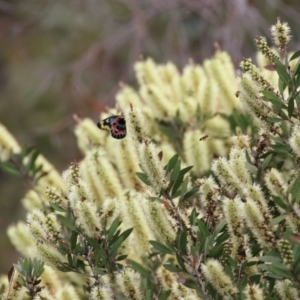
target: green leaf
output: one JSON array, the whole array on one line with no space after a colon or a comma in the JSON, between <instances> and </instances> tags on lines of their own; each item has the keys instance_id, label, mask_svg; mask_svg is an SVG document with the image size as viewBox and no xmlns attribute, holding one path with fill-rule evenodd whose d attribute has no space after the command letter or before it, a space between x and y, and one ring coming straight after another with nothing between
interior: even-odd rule
<instances>
[{"instance_id":1,"label":"green leaf","mask_svg":"<svg viewBox=\"0 0 300 300\"><path fill-rule=\"evenodd\" d=\"M172 169L173 171L173 169L179 158L179 156L180 155L176 154L171 158L166 166L166 173L169 173Z\"/></svg>"},{"instance_id":2,"label":"green leaf","mask_svg":"<svg viewBox=\"0 0 300 300\"><path fill-rule=\"evenodd\" d=\"M273 264L269 265L269 271L273 273L278 276L282 277L283 278L293 279L293 275L291 273L284 264L278 263L275 264L277 265ZM269 274L268 274L269 276L271 275Z\"/></svg>"},{"instance_id":3,"label":"green leaf","mask_svg":"<svg viewBox=\"0 0 300 300\"><path fill-rule=\"evenodd\" d=\"M292 203L294 203L298 200L299 202L300 194L300 175L295 181L293 184L292 188L291 188L290 192L292 196Z\"/></svg>"},{"instance_id":4,"label":"green leaf","mask_svg":"<svg viewBox=\"0 0 300 300\"><path fill-rule=\"evenodd\" d=\"M288 116L291 117L293 116L294 110L294 103L295 105L294 100L295 99L291 98L288 103Z\"/></svg>"},{"instance_id":5,"label":"green leaf","mask_svg":"<svg viewBox=\"0 0 300 300\"><path fill-rule=\"evenodd\" d=\"M176 257L178 264L182 270L186 272L186 267L185 269L184 261L180 255L176 252Z\"/></svg>"},{"instance_id":6,"label":"green leaf","mask_svg":"<svg viewBox=\"0 0 300 300\"><path fill-rule=\"evenodd\" d=\"M173 197L171 198L176 198L174 197L181 185L183 181L183 176L178 176L175 182L174 183L172 190L171 196ZM172 174L173 176L173 173Z\"/></svg>"},{"instance_id":7,"label":"green leaf","mask_svg":"<svg viewBox=\"0 0 300 300\"><path fill-rule=\"evenodd\" d=\"M273 256L269 255L270 256L259 256L258 259L259 261L266 262L277 263L275 264L280 263L281 263L281 258L277 256Z\"/></svg>"},{"instance_id":8,"label":"green leaf","mask_svg":"<svg viewBox=\"0 0 300 300\"><path fill-rule=\"evenodd\" d=\"M183 231L178 231L177 238L176 236L177 246L179 250L180 250L182 254L186 255L187 245L187 233L185 229L181 230Z\"/></svg>"},{"instance_id":9,"label":"green leaf","mask_svg":"<svg viewBox=\"0 0 300 300\"><path fill-rule=\"evenodd\" d=\"M273 219L272 220L269 224L269 227L271 227L278 224L279 223L284 220L285 220L286 216L284 215L280 215L282 216L279 216Z\"/></svg>"},{"instance_id":10,"label":"green leaf","mask_svg":"<svg viewBox=\"0 0 300 300\"><path fill-rule=\"evenodd\" d=\"M264 160L261 167L262 170L265 170L268 166L273 157L273 154L269 154Z\"/></svg>"},{"instance_id":11,"label":"green leaf","mask_svg":"<svg viewBox=\"0 0 300 300\"><path fill-rule=\"evenodd\" d=\"M175 181L178 177L179 173L180 173L181 161L182 160L178 159L175 165L171 176L171 180Z\"/></svg>"},{"instance_id":12,"label":"green leaf","mask_svg":"<svg viewBox=\"0 0 300 300\"><path fill-rule=\"evenodd\" d=\"M160 131L164 134L169 138L171 142L175 141L176 137L176 136L173 129L167 125L161 123L159 124L158 124Z\"/></svg>"},{"instance_id":13,"label":"green leaf","mask_svg":"<svg viewBox=\"0 0 300 300\"><path fill-rule=\"evenodd\" d=\"M16 168L15 166L9 163L5 162L6 163L0 163L0 166L2 170L9 174L16 176L21 176L20 172Z\"/></svg>"},{"instance_id":14,"label":"green leaf","mask_svg":"<svg viewBox=\"0 0 300 300\"><path fill-rule=\"evenodd\" d=\"M152 240L150 240L149 243L156 249L161 253L164 254L170 254L174 253L174 250L168 246L165 245L159 242Z\"/></svg>"},{"instance_id":15,"label":"green leaf","mask_svg":"<svg viewBox=\"0 0 300 300\"><path fill-rule=\"evenodd\" d=\"M208 254L209 257L214 258L219 258L221 255L223 251L224 245L222 244L218 244L210 250Z\"/></svg>"},{"instance_id":16,"label":"green leaf","mask_svg":"<svg viewBox=\"0 0 300 300\"><path fill-rule=\"evenodd\" d=\"M214 233L215 236L217 236L227 224L226 220L222 220L216 227Z\"/></svg>"},{"instance_id":17,"label":"green leaf","mask_svg":"<svg viewBox=\"0 0 300 300\"><path fill-rule=\"evenodd\" d=\"M295 257L293 267L296 274L299 274L300 270L300 257L299 253L300 255L299 247L296 247L299 249L295 249L295 251L298 255L298 257Z\"/></svg>"},{"instance_id":18,"label":"green leaf","mask_svg":"<svg viewBox=\"0 0 300 300\"><path fill-rule=\"evenodd\" d=\"M287 145L279 144L274 144L276 145L272 145L272 147L274 150L275 151L278 153L284 154L288 154L290 153L290 149Z\"/></svg>"},{"instance_id":19,"label":"green leaf","mask_svg":"<svg viewBox=\"0 0 300 300\"><path fill-rule=\"evenodd\" d=\"M56 267L59 271L67 273L68 272L75 272L71 269L70 268L70 267L66 265L62 266L56 266Z\"/></svg>"},{"instance_id":20,"label":"green leaf","mask_svg":"<svg viewBox=\"0 0 300 300\"><path fill-rule=\"evenodd\" d=\"M278 169L280 171L282 168L285 162L286 161L281 161L276 164L276 169Z\"/></svg>"},{"instance_id":21,"label":"green leaf","mask_svg":"<svg viewBox=\"0 0 300 300\"><path fill-rule=\"evenodd\" d=\"M282 121L282 118L274 117L268 117L267 120L268 122L273 123L277 123Z\"/></svg>"},{"instance_id":22,"label":"green leaf","mask_svg":"<svg viewBox=\"0 0 300 300\"><path fill-rule=\"evenodd\" d=\"M281 208L285 210L289 209L288 208L288 205L279 197L275 196L277 197L273 197L274 202Z\"/></svg>"},{"instance_id":23,"label":"green leaf","mask_svg":"<svg viewBox=\"0 0 300 300\"><path fill-rule=\"evenodd\" d=\"M107 274L107 271L105 269L101 268L99 268L95 267L94 269L93 267L93 272L98 275L103 275Z\"/></svg>"},{"instance_id":24,"label":"green leaf","mask_svg":"<svg viewBox=\"0 0 300 300\"><path fill-rule=\"evenodd\" d=\"M208 237L210 234L209 230L208 230L206 225L205 224L202 220L198 219L197 222L197 223L199 230L204 238Z\"/></svg>"},{"instance_id":25,"label":"green leaf","mask_svg":"<svg viewBox=\"0 0 300 300\"><path fill-rule=\"evenodd\" d=\"M278 96L271 92L266 90L264 90L263 92L262 90L263 97L264 95L264 100L266 100L272 103L277 109L281 109L282 105L283 105L282 101Z\"/></svg>"},{"instance_id":26,"label":"green leaf","mask_svg":"<svg viewBox=\"0 0 300 300\"><path fill-rule=\"evenodd\" d=\"M293 54L289 60L290 61L291 61L299 57L300 55L300 50L297 51Z\"/></svg>"},{"instance_id":27,"label":"green leaf","mask_svg":"<svg viewBox=\"0 0 300 300\"><path fill-rule=\"evenodd\" d=\"M128 258L127 263L129 263L132 269L140 273L143 277L147 277L149 276L149 272L148 269L147 269L140 264L135 261L129 259Z\"/></svg>"},{"instance_id":28,"label":"green leaf","mask_svg":"<svg viewBox=\"0 0 300 300\"><path fill-rule=\"evenodd\" d=\"M35 149L34 149L30 156L29 160L26 166L25 171L27 174L29 171L33 171L33 170L35 163L35 162L39 155L39 152Z\"/></svg>"},{"instance_id":29,"label":"green leaf","mask_svg":"<svg viewBox=\"0 0 300 300\"><path fill-rule=\"evenodd\" d=\"M281 80L288 86L289 84L289 80L290 80L287 70L286 66L283 64L282 63L282 62L277 59L275 59L276 70Z\"/></svg>"},{"instance_id":30,"label":"green leaf","mask_svg":"<svg viewBox=\"0 0 300 300\"><path fill-rule=\"evenodd\" d=\"M117 217L112 223L108 231L107 238L108 241L110 241L112 237L113 236L120 225L121 223L119 219Z\"/></svg>"},{"instance_id":31,"label":"green leaf","mask_svg":"<svg viewBox=\"0 0 300 300\"><path fill-rule=\"evenodd\" d=\"M72 221L72 220L69 219L61 215L57 214L57 217L60 222L66 227L70 230L72 231L76 230L76 228Z\"/></svg>"},{"instance_id":32,"label":"green leaf","mask_svg":"<svg viewBox=\"0 0 300 300\"><path fill-rule=\"evenodd\" d=\"M49 202L50 205L52 209L60 212L65 212L68 210L65 209L53 202Z\"/></svg>"},{"instance_id":33,"label":"green leaf","mask_svg":"<svg viewBox=\"0 0 300 300\"><path fill-rule=\"evenodd\" d=\"M287 86L279 77L278 80L278 85L280 93L280 94L283 98L284 95L283 94Z\"/></svg>"},{"instance_id":34,"label":"green leaf","mask_svg":"<svg viewBox=\"0 0 300 300\"><path fill-rule=\"evenodd\" d=\"M116 260L117 261L121 261L127 258L128 255L121 255L117 257Z\"/></svg>"},{"instance_id":35,"label":"green leaf","mask_svg":"<svg viewBox=\"0 0 300 300\"><path fill-rule=\"evenodd\" d=\"M168 299L171 294L171 290L166 290L168 291L162 291L158 297L158 300L168 300Z\"/></svg>"},{"instance_id":36,"label":"green leaf","mask_svg":"<svg viewBox=\"0 0 300 300\"><path fill-rule=\"evenodd\" d=\"M180 195L181 197L186 193L189 181L189 179L190 178L186 177L183 182L181 186L181 193Z\"/></svg>"},{"instance_id":37,"label":"green leaf","mask_svg":"<svg viewBox=\"0 0 300 300\"><path fill-rule=\"evenodd\" d=\"M180 175L183 176L190 171L193 167L194 166L189 166L185 168L180 171Z\"/></svg>"},{"instance_id":38,"label":"green leaf","mask_svg":"<svg viewBox=\"0 0 300 300\"><path fill-rule=\"evenodd\" d=\"M183 271L179 268L170 263L167 264L165 264L163 265L165 269L169 270L167 271L178 273Z\"/></svg>"},{"instance_id":39,"label":"green leaf","mask_svg":"<svg viewBox=\"0 0 300 300\"><path fill-rule=\"evenodd\" d=\"M192 188L186 193L185 194L182 199L182 201L184 201L188 199L194 195L199 191L199 186L197 186Z\"/></svg>"},{"instance_id":40,"label":"green leaf","mask_svg":"<svg viewBox=\"0 0 300 300\"><path fill-rule=\"evenodd\" d=\"M131 229L128 229L123 232L122 233L112 245L111 247L111 251L110 252L112 256L114 256L116 255L118 250L121 245L128 237L131 233L133 229L134 228L129 228Z\"/></svg>"},{"instance_id":41,"label":"green leaf","mask_svg":"<svg viewBox=\"0 0 300 300\"><path fill-rule=\"evenodd\" d=\"M152 185L147 176L147 175L141 172L136 172L136 174L142 182L149 186L153 186Z\"/></svg>"},{"instance_id":42,"label":"green leaf","mask_svg":"<svg viewBox=\"0 0 300 300\"><path fill-rule=\"evenodd\" d=\"M71 250L74 250L76 246L77 242L77 238L78 234L77 232L73 231L71 235L70 240Z\"/></svg>"}]
</instances>

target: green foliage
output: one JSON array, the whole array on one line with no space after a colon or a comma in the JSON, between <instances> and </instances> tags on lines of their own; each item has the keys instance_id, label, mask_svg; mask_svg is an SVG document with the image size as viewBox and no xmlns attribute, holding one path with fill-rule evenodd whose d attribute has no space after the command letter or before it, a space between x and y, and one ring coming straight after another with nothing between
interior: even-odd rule
<instances>
[{"instance_id":1,"label":"green foliage","mask_svg":"<svg viewBox=\"0 0 300 300\"><path fill-rule=\"evenodd\" d=\"M43 168L43 164L38 164L37 161L38 157L40 154L38 150L33 147L24 147L20 153L12 156L9 160L4 162L0 162L0 168L4 171L12 175L18 176L22 176L29 187L33 187L37 184L40 179L48 174Z\"/></svg>"},{"instance_id":2,"label":"green foliage","mask_svg":"<svg viewBox=\"0 0 300 300\"><path fill-rule=\"evenodd\" d=\"M18 264L14 265L15 270L20 274L20 275L17 280L20 285L25 287L27 290L27 294L32 297L36 296L41 291L43 287L39 285L41 281L40 278L41 276L44 271L44 262L40 261L35 258L31 259L32 258L26 258L24 259L19 261Z\"/></svg>"}]
</instances>

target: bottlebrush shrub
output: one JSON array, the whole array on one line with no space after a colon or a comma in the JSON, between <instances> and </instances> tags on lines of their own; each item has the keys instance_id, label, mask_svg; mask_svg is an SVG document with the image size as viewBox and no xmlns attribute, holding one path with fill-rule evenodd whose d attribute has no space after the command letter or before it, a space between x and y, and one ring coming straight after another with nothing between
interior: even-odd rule
<instances>
[{"instance_id":1,"label":"bottlebrush shrub","mask_svg":"<svg viewBox=\"0 0 300 300\"><path fill-rule=\"evenodd\" d=\"M300 175L299 168L300 146L300 50L291 55L287 51L287 44L290 38L288 25L278 20L271 30L277 50L271 49L262 37L255 38L260 53L258 57L259 66L255 66L248 58L241 62L242 73L236 80L234 69L228 54L219 51L201 66L191 62L180 73L172 63L157 65L150 59L140 60L135 66L139 87L138 91L122 83L117 99L119 109L125 116L128 133L125 139L117 140L97 128L94 121L87 119L79 120L74 130L85 159L75 162L60 176L46 160L32 148L22 150L4 126L0 126L0 143L2 166L6 171L22 174L29 188L22 202L28 211L27 219L9 227L8 234L14 246L26 258L13 267L8 280L2 276L2 297L8 299L121 299L300 299L300 205ZM118 113L114 108L100 118Z\"/></svg>"}]
</instances>

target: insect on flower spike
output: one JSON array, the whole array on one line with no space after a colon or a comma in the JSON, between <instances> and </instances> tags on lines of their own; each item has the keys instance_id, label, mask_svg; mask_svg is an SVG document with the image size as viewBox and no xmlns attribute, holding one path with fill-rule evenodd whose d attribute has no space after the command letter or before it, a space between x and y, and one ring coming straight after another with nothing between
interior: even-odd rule
<instances>
[{"instance_id":1,"label":"insect on flower spike","mask_svg":"<svg viewBox=\"0 0 300 300\"><path fill-rule=\"evenodd\" d=\"M126 135L127 131L126 130L126 122L123 114L119 115L114 115L107 118L97 123L98 128L102 129L103 130L109 131L111 132L111 136L116 139L123 139Z\"/></svg>"}]
</instances>

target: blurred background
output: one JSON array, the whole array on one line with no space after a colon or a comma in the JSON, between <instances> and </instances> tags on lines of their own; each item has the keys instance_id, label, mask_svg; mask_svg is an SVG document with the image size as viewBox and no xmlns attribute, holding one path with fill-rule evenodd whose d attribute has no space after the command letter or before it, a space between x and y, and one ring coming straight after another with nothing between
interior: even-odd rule
<instances>
[{"instance_id":1,"label":"blurred background","mask_svg":"<svg viewBox=\"0 0 300 300\"><path fill-rule=\"evenodd\" d=\"M270 43L270 26L276 22L277 16L291 25L293 39L289 46L292 51L300 50L300 1L294 0L172 0L0 0L0 120L16 137L22 146L35 146L60 172L67 168L71 161L81 159L73 132L74 125L73 114L83 117L88 116L98 122L99 115L106 107L114 105L114 98L120 81L136 86L133 70L133 64L141 55L145 57L150 56L160 63L172 61L181 69L191 57L197 64L214 54L216 42L223 49L230 53L236 66L243 57L255 57L256 50L253 39L258 35L264 35ZM21 179L6 174L0 171L0 273L7 273L12 263L16 263L19 255L10 244L6 235L7 226L21 218L25 219L25 213L20 202L26 188Z\"/></svg>"}]
</instances>

